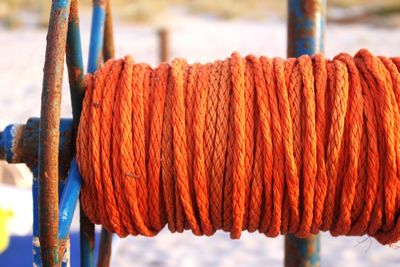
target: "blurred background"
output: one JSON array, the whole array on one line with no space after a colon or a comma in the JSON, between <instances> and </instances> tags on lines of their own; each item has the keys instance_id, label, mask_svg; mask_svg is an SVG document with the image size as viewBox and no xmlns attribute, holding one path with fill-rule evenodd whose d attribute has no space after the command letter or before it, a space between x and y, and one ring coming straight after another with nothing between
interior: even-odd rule
<instances>
[{"instance_id":1,"label":"blurred background","mask_svg":"<svg viewBox=\"0 0 400 267\"><path fill-rule=\"evenodd\" d=\"M116 0L112 3L114 16L126 22L139 23L149 23L153 22L169 13L173 9L178 7L184 9L190 14L205 14L222 19L231 19L244 18L252 20L263 20L267 16L271 17L284 18L286 11L286 1L258 0L220 0L216 1L212 0ZM344 23L350 23L361 22L381 26L397 26L400 21L398 15L400 11L400 5L399 1L393 0L330 0L328 3L328 21ZM43 0L3 0L0 4L0 20L5 27L11 29L21 27L28 25L39 27L47 27L50 8L49 1ZM81 9L85 11L90 10L91 1L87 0L81 1Z\"/></svg>"},{"instance_id":2,"label":"blurred background","mask_svg":"<svg viewBox=\"0 0 400 267\"><path fill-rule=\"evenodd\" d=\"M161 27L169 32L170 57L184 57L190 62L205 62L226 57L236 50L243 55L250 54L286 57L286 27L287 1L259 0L112 0L116 53L118 58L130 53L139 62L147 62L154 66L159 63L159 42L157 32ZM39 117L46 36L51 0L0 0L0 129L11 123L25 123L29 117ZM159 236L150 239L141 237L119 240L114 248L111 266L197 267L208 266L283 266L283 237L269 239L257 234L246 234L238 241L231 241L226 233L218 233L210 238L195 238L189 233L173 235L164 230ZM340 52L356 53L360 48L368 48L372 53L388 56L399 55L400 33L400 0L328 0L326 36L326 55L331 57ZM31 192L32 175L25 165L9 165L0 161L0 266L31 266L32 203ZM380 246L375 240L365 237L333 238L328 234L322 234L322 266L399 266L400 256L396 246ZM91 11L91 1L85 0L80 3L81 29L85 66L87 61ZM77 242L78 218L74 219L72 227L72 266L77 266L78 253ZM62 117L71 117L71 112L66 73L64 81Z\"/></svg>"}]
</instances>

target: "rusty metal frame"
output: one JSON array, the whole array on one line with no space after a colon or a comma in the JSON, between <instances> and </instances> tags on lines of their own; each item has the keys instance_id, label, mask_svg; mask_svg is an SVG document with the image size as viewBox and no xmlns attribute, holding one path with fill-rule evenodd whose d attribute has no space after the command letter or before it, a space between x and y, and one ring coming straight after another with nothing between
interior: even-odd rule
<instances>
[{"instance_id":1,"label":"rusty metal frame","mask_svg":"<svg viewBox=\"0 0 400 267\"><path fill-rule=\"evenodd\" d=\"M324 51L325 18L326 0L288 0L288 38L287 51L288 57L298 57L302 55L310 55ZM287 235L285 238L285 252L284 263L285 267L315 267L320 266L320 235L314 235L305 239L298 238L293 235Z\"/></svg>"},{"instance_id":2,"label":"rusty metal frame","mask_svg":"<svg viewBox=\"0 0 400 267\"><path fill-rule=\"evenodd\" d=\"M54 0L52 4L50 19L47 37L47 42L43 82L41 111L39 141L39 236L41 251L41 258L43 266L59 266L62 260L60 256L58 234L58 179L59 159L58 159L60 115L61 109L61 97L65 50L70 4L70 0Z\"/></svg>"}]
</instances>

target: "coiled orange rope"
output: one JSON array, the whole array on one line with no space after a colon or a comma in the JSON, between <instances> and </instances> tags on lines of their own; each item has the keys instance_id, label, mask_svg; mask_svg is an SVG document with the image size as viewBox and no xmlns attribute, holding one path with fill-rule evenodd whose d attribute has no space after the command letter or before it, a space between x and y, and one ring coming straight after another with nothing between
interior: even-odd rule
<instances>
[{"instance_id":1,"label":"coiled orange rope","mask_svg":"<svg viewBox=\"0 0 400 267\"><path fill-rule=\"evenodd\" d=\"M218 229L229 231L232 238L239 238L242 230L258 231L268 236L291 233L301 237L328 230L334 235L371 235L384 245L400 240L400 184L398 180L400 172L400 58L375 57L366 50L361 50L353 57L343 53L329 60L320 55L287 59L248 56L242 59L236 52L228 59L207 64L188 64L182 59L175 59L171 65L163 63L154 69L145 64L135 64L130 57L109 61L93 75L86 75L86 91L77 142L77 159L83 179L82 190L82 205L89 218L121 236L142 234L150 237L156 234L167 224L171 232L180 232L190 228L195 235L211 235Z\"/></svg>"}]
</instances>

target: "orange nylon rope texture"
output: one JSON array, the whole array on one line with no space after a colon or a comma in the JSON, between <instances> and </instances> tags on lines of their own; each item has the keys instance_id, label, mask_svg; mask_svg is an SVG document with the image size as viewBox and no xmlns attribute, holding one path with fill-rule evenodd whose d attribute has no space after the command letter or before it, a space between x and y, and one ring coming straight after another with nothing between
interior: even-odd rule
<instances>
[{"instance_id":1,"label":"orange nylon rope texture","mask_svg":"<svg viewBox=\"0 0 400 267\"><path fill-rule=\"evenodd\" d=\"M174 60L171 65L163 63L154 69L145 64L135 64L131 58L107 61L96 73L87 75L85 79L86 92L77 140L77 160L82 177L82 206L90 220L121 236L136 235L155 236L166 224L171 232L180 232L190 229L196 235L211 235L219 229L230 232L232 238L239 238L243 230L258 231L270 237L290 233L302 238L323 231L329 231L334 235L358 235L369 234L385 245L400 240L400 86L400 58L376 57L366 50L361 50L353 57L343 53L330 60L318 55L286 59L249 56L243 58L235 52L230 58L212 63L191 65L181 59Z\"/></svg>"}]
</instances>

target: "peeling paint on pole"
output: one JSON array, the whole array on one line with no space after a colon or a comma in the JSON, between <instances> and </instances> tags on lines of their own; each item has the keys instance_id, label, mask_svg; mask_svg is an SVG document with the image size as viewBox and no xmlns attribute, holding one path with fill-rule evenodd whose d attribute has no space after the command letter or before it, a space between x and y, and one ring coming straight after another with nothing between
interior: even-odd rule
<instances>
[{"instance_id":1,"label":"peeling paint on pole","mask_svg":"<svg viewBox=\"0 0 400 267\"><path fill-rule=\"evenodd\" d=\"M298 57L305 54L309 55L324 52L324 40L326 0L288 0L288 50L288 57ZM298 238L293 235L287 235L285 238L285 267L316 267L320 266L320 235L313 235L306 239Z\"/></svg>"}]
</instances>

